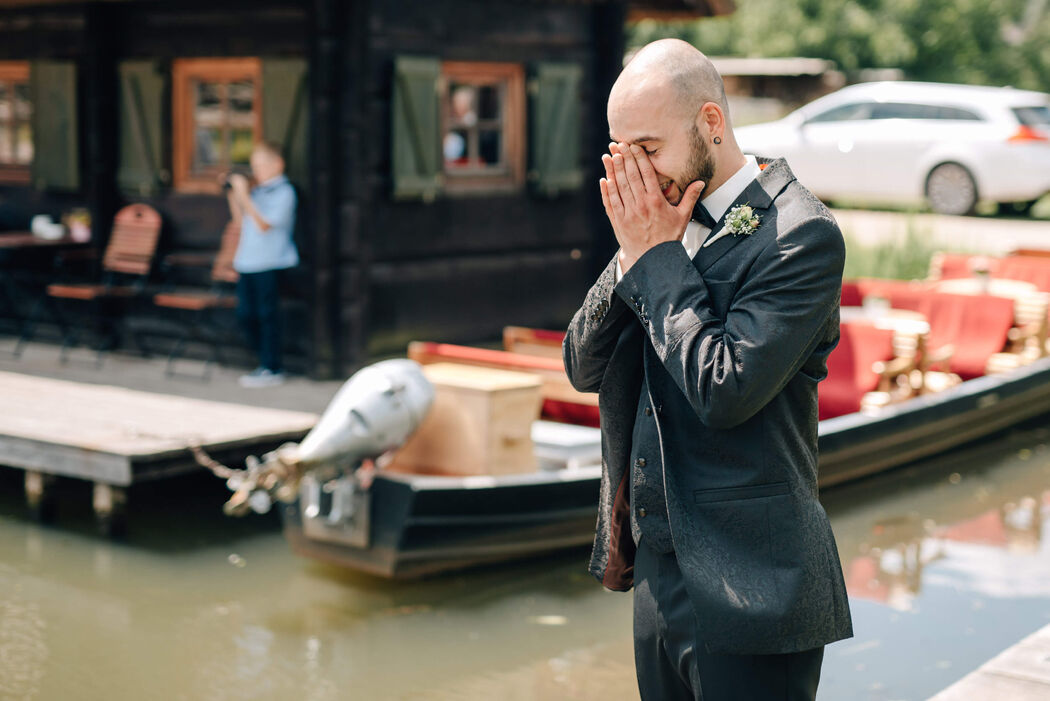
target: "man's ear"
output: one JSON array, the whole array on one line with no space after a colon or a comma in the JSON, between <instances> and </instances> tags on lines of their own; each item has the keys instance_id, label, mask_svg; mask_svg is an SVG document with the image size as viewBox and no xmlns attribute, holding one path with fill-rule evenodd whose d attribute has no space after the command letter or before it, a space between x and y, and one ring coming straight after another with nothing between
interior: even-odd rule
<instances>
[{"instance_id":1,"label":"man's ear","mask_svg":"<svg viewBox=\"0 0 1050 701\"><path fill-rule=\"evenodd\" d=\"M696 126L702 136L708 140L715 136L721 136L725 133L726 127L725 116L723 110L717 103L709 101L702 105L696 117Z\"/></svg>"}]
</instances>

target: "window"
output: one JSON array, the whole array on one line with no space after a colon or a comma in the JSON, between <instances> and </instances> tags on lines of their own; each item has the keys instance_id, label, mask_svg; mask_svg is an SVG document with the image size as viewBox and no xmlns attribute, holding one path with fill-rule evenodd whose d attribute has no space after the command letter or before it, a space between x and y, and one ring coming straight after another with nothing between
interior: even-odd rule
<instances>
[{"instance_id":1,"label":"window","mask_svg":"<svg viewBox=\"0 0 1050 701\"><path fill-rule=\"evenodd\" d=\"M32 115L32 106L29 94L29 64L25 62L0 62L0 182L9 183L30 183L30 166L32 165L34 152L31 121Z\"/></svg>"},{"instance_id":2,"label":"window","mask_svg":"<svg viewBox=\"0 0 1050 701\"><path fill-rule=\"evenodd\" d=\"M815 123L862 120L870 118L872 105L869 103L854 103L836 107L815 116L807 120L807 123Z\"/></svg>"},{"instance_id":3,"label":"window","mask_svg":"<svg viewBox=\"0 0 1050 701\"><path fill-rule=\"evenodd\" d=\"M880 103L873 108L872 119L904 119L980 121L980 117L972 111L954 107L911 103Z\"/></svg>"},{"instance_id":4,"label":"window","mask_svg":"<svg viewBox=\"0 0 1050 701\"><path fill-rule=\"evenodd\" d=\"M255 57L229 59L183 59L175 61L172 68L173 86L173 172L175 189L184 192L219 192L221 188L217 179L220 174L231 169L247 169L252 147L262 138L261 79L261 61Z\"/></svg>"},{"instance_id":5,"label":"window","mask_svg":"<svg viewBox=\"0 0 1050 701\"><path fill-rule=\"evenodd\" d=\"M524 183L524 76L522 67L516 64L445 62L442 66L441 97L442 142L441 146L445 191L476 191L518 187Z\"/></svg>"},{"instance_id":6,"label":"window","mask_svg":"<svg viewBox=\"0 0 1050 701\"><path fill-rule=\"evenodd\" d=\"M1040 126L1050 126L1050 106L1038 106L1012 108L1012 110L1020 123L1024 125L1033 127Z\"/></svg>"}]
</instances>

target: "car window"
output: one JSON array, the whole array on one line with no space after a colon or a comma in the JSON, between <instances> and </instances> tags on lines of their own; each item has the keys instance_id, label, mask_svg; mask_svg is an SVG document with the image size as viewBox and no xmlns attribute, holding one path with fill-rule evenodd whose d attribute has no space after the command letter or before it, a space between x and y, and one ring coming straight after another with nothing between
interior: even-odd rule
<instances>
[{"instance_id":1,"label":"car window","mask_svg":"<svg viewBox=\"0 0 1050 701\"><path fill-rule=\"evenodd\" d=\"M863 120L870 118L872 103L851 103L833 108L809 118L805 123L813 123Z\"/></svg>"},{"instance_id":2,"label":"car window","mask_svg":"<svg viewBox=\"0 0 1050 701\"><path fill-rule=\"evenodd\" d=\"M1012 110L1017 117L1020 123L1027 126L1045 126L1050 125L1050 106L1042 105L1038 106L1013 108Z\"/></svg>"},{"instance_id":3,"label":"car window","mask_svg":"<svg viewBox=\"0 0 1050 701\"><path fill-rule=\"evenodd\" d=\"M981 117L977 113L961 108L945 106L913 103L880 103L873 106L871 119L903 119L980 121Z\"/></svg>"}]
</instances>

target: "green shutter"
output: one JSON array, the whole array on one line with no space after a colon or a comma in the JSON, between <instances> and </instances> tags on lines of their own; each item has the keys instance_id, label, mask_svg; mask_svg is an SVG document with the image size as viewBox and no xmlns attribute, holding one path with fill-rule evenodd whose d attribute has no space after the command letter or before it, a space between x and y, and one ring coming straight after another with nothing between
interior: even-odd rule
<instances>
[{"instance_id":1,"label":"green shutter","mask_svg":"<svg viewBox=\"0 0 1050 701\"><path fill-rule=\"evenodd\" d=\"M309 154L307 130L308 126L308 100L307 61L301 58L264 58L262 62L262 114L264 139L279 144L282 148L286 163L286 173L291 181L300 189L307 189L309 176Z\"/></svg>"},{"instance_id":2,"label":"green shutter","mask_svg":"<svg viewBox=\"0 0 1050 701\"><path fill-rule=\"evenodd\" d=\"M582 76L581 66L574 64L562 64L542 63L537 65L530 89L532 100L530 141L531 157L529 176L535 190L540 194L553 197L560 192L579 188L583 181L583 171L580 165L581 115L580 85Z\"/></svg>"},{"instance_id":3,"label":"green shutter","mask_svg":"<svg viewBox=\"0 0 1050 701\"><path fill-rule=\"evenodd\" d=\"M66 61L34 61L31 65L30 90L33 107L33 122L34 156L32 172L34 185L40 189L78 190L80 186L77 102L76 64Z\"/></svg>"},{"instance_id":4,"label":"green shutter","mask_svg":"<svg viewBox=\"0 0 1050 701\"><path fill-rule=\"evenodd\" d=\"M422 57L398 57L395 61L394 72L392 114L392 164L393 194L395 198L432 200L437 194L441 183L440 132L440 109L438 91L441 67L438 59Z\"/></svg>"},{"instance_id":5,"label":"green shutter","mask_svg":"<svg viewBox=\"0 0 1050 701\"><path fill-rule=\"evenodd\" d=\"M165 80L155 61L123 61L119 67L119 162L117 180L119 187L123 190L144 196L155 195L161 184L168 182L168 172L162 167L162 139Z\"/></svg>"}]
</instances>

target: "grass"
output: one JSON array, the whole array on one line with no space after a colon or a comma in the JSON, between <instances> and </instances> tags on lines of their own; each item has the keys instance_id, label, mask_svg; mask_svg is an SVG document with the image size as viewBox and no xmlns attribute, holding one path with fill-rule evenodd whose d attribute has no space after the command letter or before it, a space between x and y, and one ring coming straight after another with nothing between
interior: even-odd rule
<instances>
[{"instance_id":1,"label":"grass","mask_svg":"<svg viewBox=\"0 0 1050 701\"><path fill-rule=\"evenodd\" d=\"M845 237L846 245L846 258L843 278L872 277L900 279L921 279L927 277L932 256L935 252L945 250L944 246L936 244L918 230L914 223L909 221L904 238L872 245L861 245L847 233Z\"/></svg>"}]
</instances>

